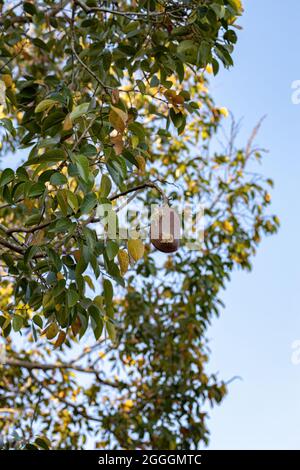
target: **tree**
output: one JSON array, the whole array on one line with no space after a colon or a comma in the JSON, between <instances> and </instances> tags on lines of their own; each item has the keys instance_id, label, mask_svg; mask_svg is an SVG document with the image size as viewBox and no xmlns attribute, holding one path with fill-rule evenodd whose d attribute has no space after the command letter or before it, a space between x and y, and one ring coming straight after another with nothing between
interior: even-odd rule
<instances>
[{"instance_id":1,"label":"tree","mask_svg":"<svg viewBox=\"0 0 300 470\"><path fill-rule=\"evenodd\" d=\"M51 440L53 448L82 448L88 432L92 433L99 447L178 449L197 448L208 440L206 413L207 402L219 404L226 392L225 383L207 374L205 367L209 352L205 337L208 324L221 307L220 293L235 265L248 270L262 233L275 233L279 219L265 213L271 199L266 187L273 183L247 170L250 162L261 158L261 151L253 145L258 126L254 131L245 149L236 148L235 141L237 127L233 121L229 143L220 151L210 150L227 110L216 107L208 93L205 69L217 73L220 61L227 67L232 65L231 53L237 38L235 20L242 10L239 0L178 2L144 0L132 2L59 1L19 2L15 8L3 9L0 20L1 30L0 102L2 106L3 155L24 149L16 171L6 167L0 175L2 291L0 323L5 341L6 354L1 377L0 411L9 418L0 424L5 439L17 428L22 430L17 439L19 447L46 448ZM148 207L154 202L200 204L205 207L206 223L203 243L200 251L189 250L184 243L176 254L161 259L148 242L99 235L96 229L99 218L96 209L105 205L116 219L124 194ZM89 345L78 353L78 349L87 337ZM82 382L81 373L91 378ZM22 333L22 345L15 337Z\"/></svg>"}]
</instances>

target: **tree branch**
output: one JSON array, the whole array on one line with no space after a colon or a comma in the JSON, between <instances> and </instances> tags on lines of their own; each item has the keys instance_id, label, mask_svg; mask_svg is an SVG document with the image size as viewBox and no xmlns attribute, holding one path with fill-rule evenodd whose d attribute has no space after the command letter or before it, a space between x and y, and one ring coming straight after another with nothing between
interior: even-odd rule
<instances>
[{"instance_id":1,"label":"tree branch","mask_svg":"<svg viewBox=\"0 0 300 470\"><path fill-rule=\"evenodd\" d=\"M167 198L165 194L155 183L151 182L146 182L142 184L126 190L120 193L114 195L109 198L110 202L111 201L115 200L130 193L135 191L139 191L148 187L148 188L152 188L157 190L162 196L165 202L168 202Z\"/></svg>"},{"instance_id":2,"label":"tree branch","mask_svg":"<svg viewBox=\"0 0 300 470\"><path fill-rule=\"evenodd\" d=\"M10 359L6 359L5 363L2 365L7 365L25 368L29 370L38 369L46 371L51 370L56 370L71 369L78 372L87 373L96 373L95 369L87 367L88 368L65 363L57 364L43 364L36 362L21 360Z\"/></svg>"},{"instance_id":3,"label":"tree branch","mask_svg":"<svg viewBox=\"0 0 300 470\"><path fill-rule=\"evenodd\" d=\"M8 357L2 365L4 366L7 365L17 367L24 368L28 370L34 370L36 369L45 371L56 370L65 370L67 369L82 373L91 374L95 374L97 378L98 382L104 385L115 388L119 388L120 384L122 387L122 383L111 382L107 380L100 378L98 371L92 367L86 367L78 366L72 363L50 364L44 364L37 362L23 360L9 359Z\"/></svg>"},{"instance_id":4,"label":"tree branch","mask_svg":"<svg viewBox=\"0 0 300 470\"><path fill-rule=\"evenodd\" d=\"M161 195L163 199L164 203L169 203L166 195L163 191L159 186L152 182L146 182L132 188L127 189L127 190L120 193L115 194L108 198L111 201L113 201L132 192L139 191L148 187L149 188L156 189ZM55 219L33 227L14 227L7 229L6 233L9 235L13 233L33 233L37 231L47 227L58 219ZM86 223L98 222L100 220L94 219L93 215ZM19 253L23 254L23 250L19 249ZM6 245L9 248L13 248L11 247L15 245L9 245L11 246ZM69 217L73 216L73 213L67 216ZM1 238L0 243L1 245ZM10 242L5 242L8 243Z\"/></svg>"},{"instance_id":5,"label":"tree branch","mask_svg":"<svg viewBox=\"0 0 300 470\"><path fill-rule=\"evenodd\" d=\"M13 244L8 241L1 238L0 239L0 245L1 245L11 250L23 255L24 254L24 250L20 247L17 246Z\"/></svg>"},{"instance_id":6,"label":"tree branch","mask_svg":"<svg viewBox=\"0 0 300 470\"><path fill-rule=\"evenodd\" d=\"M99 12L113 14L111 15L116 15L130 18L131 16L144 18L153 17L157 17L164 16L166 12L153 12L151 11L143 13L141 12L123 11L108 9L110 8L100 7L88 7L83 1L79 0L75 0L75 2L74 3L78 5L87 13Z\"/></svg>"},{"instance_id":7,"label":"tree branch","mask_svg":"<svg viewBox=\"0 0 300 470\"><path fill-rule=\"evenodd\" d=\"M74 25L72 21L71 24L71 48L74 55L78 61L82 66L96 81L100 87L106 91L109 89L113 90L113 87L110 87L104 84L99 78L82 60L79 56L76 51L75 44L75 38ZM74 2L73 7L73 11L72 15L74 16L75 11L76 7L76 2Z\"/></svg>"}]
</instances>

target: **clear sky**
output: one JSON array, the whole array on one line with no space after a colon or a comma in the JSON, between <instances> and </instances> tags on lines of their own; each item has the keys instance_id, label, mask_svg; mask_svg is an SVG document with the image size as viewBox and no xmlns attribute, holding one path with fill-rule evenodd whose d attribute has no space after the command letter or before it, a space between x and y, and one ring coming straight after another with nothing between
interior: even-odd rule
<instances>
[{"instance_id":1,"label":"clear sky","mask_svg":"<svg viewBox=\"0 0 300 470\"><path fill-rule=\"evenodd\" d=\"M292 342L300 339L299 295L300 291L299 218L300 163L299 147L300 137L300 105L291 104L292 82L300 79L299 37L300 9L300 0L244 0L245 12L240 22L244 29L240 33L235 55L235 66L228 71L223 71L211 83L210 89L218 105L227 106L237 118L244 117L243 127L240 137L245 141L252 128L263 115L268 114L258 138L258 144L270 150L261 167L261 173L275 179L272 210L279 215L282 224L279 234L264 240L254 261L254 270L250 273L236 272L223 297L227 306L220 318L215 320L209 331L210 344L212 351L211 370L219 372L221 378L228 379L238 374L243 380L232 383L229 388L229 395L222 404L212 412L210 421L211 437L210 449L300 449L300 365L292 365Z\"/></svg>"}]
</instances>

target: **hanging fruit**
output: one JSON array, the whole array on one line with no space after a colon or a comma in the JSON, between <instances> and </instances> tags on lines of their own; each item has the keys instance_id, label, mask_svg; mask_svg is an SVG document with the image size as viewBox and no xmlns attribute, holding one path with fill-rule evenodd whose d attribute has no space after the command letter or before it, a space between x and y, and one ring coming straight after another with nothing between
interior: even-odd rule
<instances>
[{"instance_id":1,"label":"hanging fruit","mask_svg":"<svg viewBox=\"0 0 300 470\"><path fill-rule=\"evenodd\" d=\"M151 223L150 233L150 237L151 241L155 248L162 252L167 253L171 253L177 251L179 247L181 230L180 218L175 210L171 208L168 204L164 204L163 206L156 211L153 215Z\"/></svg>"}]
</instances>

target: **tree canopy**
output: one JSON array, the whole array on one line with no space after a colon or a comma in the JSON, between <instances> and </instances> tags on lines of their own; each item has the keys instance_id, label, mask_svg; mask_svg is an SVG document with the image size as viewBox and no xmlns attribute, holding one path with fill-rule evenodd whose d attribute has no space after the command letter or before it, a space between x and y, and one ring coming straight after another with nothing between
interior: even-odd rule
<instances>
[{"instance_id":1,"label":"tree canopy","mask_svg":"<svg viewBox=\"0 0 300 470\"><path fill-rule=\"evenodd\" d=\"M46 448L51 444L53 448L82 448L86 443L86 436L91 433L98 447L178 449L197 448L208 441L207 404L219 403L227 391L225 383L205 370L209 355L205 332L212 318L222 307L220 292L236 265L248 270L263 233L275 233L279 224L277 217L268 214L271 181L256 173L255 164L263 154L255 145L256 128L243 149L236 145L237 126L233 121L228 141L220 148L215 145L228 110L216 106L208 92L208 74L218 74L219 64L231 67L233 47L237 40L237 18L243 12L240 0L152 1L60 1L18 2L15 7L1 2L0 33L0 92L3 171L0 176L1 328L5 343L4 364L0 372L0 411L8 417L0 425L5 440L19 429L15 439L20 447ZM99 207L108 205L117 220L124 195L129 195L144 206L166 202L172 205L187 203L204 207L206 216L202 250L189 250L184 241L174 255L159 255L149 241L99 235ZM8 168L7 159L15 162Z\"/></svg>"}]
</instances>

